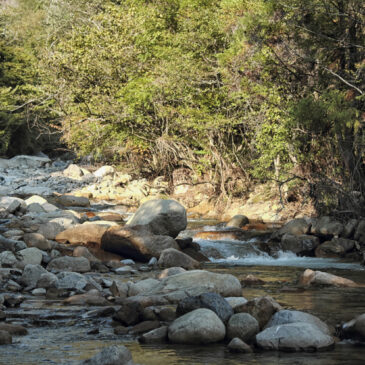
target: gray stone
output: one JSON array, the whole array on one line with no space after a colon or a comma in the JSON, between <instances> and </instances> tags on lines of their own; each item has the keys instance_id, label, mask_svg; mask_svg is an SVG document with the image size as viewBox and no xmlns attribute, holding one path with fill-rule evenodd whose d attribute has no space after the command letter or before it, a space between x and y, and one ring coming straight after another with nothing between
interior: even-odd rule
<instances>
[{"instance_id":1,"label":"gray stone","mask_svg":"<svg viewBox=\"0 0 365 365\"><path fill-rule=\"evenodd\" d=\"M342 238L334 238L330 241L327 241L320 245L316 248L315 253L316 257L340 257L344 256L347 252L351 251L355 246L356 245L356 241L348 239Z\"/></svg>"},{"instance_id":2,"label":"gray stone","mask_svg":"<svg viewBox=\"0 0 365 365\"><path fill-rule=\"evenodd\" d=\"M129 286L128 296L133 296L141 294L149 290L153 287L157 286L160 282L158 280L151 278L147 278L149 279L142 280L136 283L131 283Z\"/></svg>"},{"instance_id":3,"label":"gray stone","mask_svg":"<svg viewBox=\"0 0 365 365\"><path fill-rule=\"evenodd\" d=\"M187 270L191 270L199 268L200 263L184 253L176 249L172 248L169 248L162 251L160 257L158 261L158 266L167 268L172 267L181 267Z\"/></svg>"},{"instance_id":4,"label":"gray stone","mask_svg":"<svg viewBox=\"0 0 365 365\"><path fill-rule=\"evenodd\" d=\"M57 198L57 202L62 205L65 206L73 206L86 207L90 206L90 202L88 198L84 197L80 197L71 195L62 195Z\"/></svg>"},{"instance_id":5,"label":"gray stone","mask_svg":"<svg viewBox=\"0 0 365 365\"><path fill-rule=\"evenodd\" d=\"M265 328L269 328L270 327L284 324L301 322L310 324L317 327L320 331L327 335L331 335L331 332L328 326L321 320L319 318L308 313L303 312L294 310L280 310L273 315L271 319L267 324Z\"/></svg>"},{"instance_id":6,"label":"gray stone","mask_svg":"<svg viewBox=\"0 0 365 365\"><path fill-rule=\"evenodd\" d=\"M42 256L42 251L35 247L31 247L19 251L20 256L21 255L23 263L26 265L29 264L36 265L40 265L42 261L43 255Z\"/></svg>"},{"instance_id":7,"label":"gray stone","mask_svg":"<svg viewBox=\"0 0 365 365\"><path fill-rule=\"evenodd\" d=\"M23 271L23 273L21 277L21 282L27 287L31 288L35 288L37 283L40 278L42 274L48 272L42 266L38 265L35 265L30 264L26 265Z\"/></svg>"},{"instance_id":8,"label":"gray stone","mask_svg":"<svg viewBox=\"0 0 365 365\"><path fill-rule=\"evenodd\" d=\"M90 252L87 248L88 247L79 246L74 249L73 254L74 257L84 257L90 261L91 262L100 262L99 258L98 260L94 255L93 256Z\"/></svg>"},{"instance_id":9,"label":"gray stone","mask_svg":"<svg viewBox=\"0 0 365 365\"><path fill-rule=\"evenodd\" d=\"M17 262L17 260L13 252L9 251L2 251L4 252L0 253L0 266L3 267L13 267Z\"/></svg>"},{"instance_id":10,"label":"gray stone","mask_svg":"<svg viewBox=\"0 0 365 365\"><path fill-rule=\"evenodd\" d=\"M303 218L298 218L293 220L292 220L287 223L278 231L273 234L272 238L276 239L278 238L280 239L284 234L297 235L306 235L310 230L311 225L311 221L307 219Z\"/></svg>"},{"instance_id":11,"label":"gray stone","mask_svg":"<svg viewBox=\"0 0 365 365\"><path fill-rule=\"evenodd\" d=\"M54 240L58 234L74 225L75 220L71 218L61 217L59 218L55 218L44 224L41 224L38 230L38 233L42 234L45 238L49 239Z\"/></svg>"},{"instance_id":12,"label":"gray stone","mask_svg":"<svg viewBox=\"0 0 365 365\"><path fill-rule=\"evenodd\" d=\"M331 217L327 216L323 216L315 221L312 225L311 230L311 234L322 236L326 236L337 237L343 233L344 229L344 228L343 224Z\"/></svg>"},{"instance_id":13,"label":"gray stone","mask_svg":"<svg viewBox=\"0 0 365 365\"><path fill-rule=\"evenodd\" d=\"M234 310L238 307L247 303L247 299L243 297L226 297L225 300L229 303L233 310Z\"/></svg>"},{"instance_id":14,"label":"gray stone","mask_svg":"<svg viewBox=\"0 0 365 365\"><path fill-rule=\"evenodd\" d=\"M342 236L345 238L353 238L357 227L359 222L358 221L357 219L351 219L345 224L344 229L343 233L342 231Z\"/></svg>"},{"instance_id":15,"label":"gray stone","mask_svg":"<svg viewBox=\"0 0 365 365\"><path fill-rule=\"evenodd\" d=\"M291 323L282 325L272 326L257 334L256 339L257 346L263 349L268 350L291 351L311 351L328 349L334 345L334 340L332 337L325 334L312 324L299 322L297 323Z\"/></svg>"},{"instance_id":16,"label":"gray stone","mask_svg":"<svg viewBox=\"0 0 365 365\"><path fill-rule=\"evenodd\" d=\"M357 227L354 235L354 239L358 241L362 244L365 244L365 220L363 219L362 221L361 219Z\"/></svg>"},{"instance_id":17,"label":"gray stone","mask_svg":"<svg viewBox=\"0 0 365 365\"><path fill-rule=\"evenodd\" d=\"M166 342L167 338L167 334L168 328L167 326L163 326L161 327L153 330L144 334L138 338L139 342L148 344L153 343L161 343Z\"/></svg>"},{"instance_id":18,"label":"gray stone","mask_svg":"<svg viewBox=\"0 0 365 365\"><path fill-rule=\"evenodd\" d=\"M159 279L163 279L169 276L171 276L175 275L180 274L186 271L186 270L180 267L171 267L162 271L158 277Z\"/></svg>"},{"instance_id":19,"label":"gray stone","mask_svg":"<svg viewBox=\"0 0 365 365\"><path fill-rule=\"evenodd\" d=\"M58 278L55 274L48 272L41 274L40 278L38 280L36 285L38 288L42 288L46 289L50 288L54 288L58 287Z\"/></svg>"},{"instance_id":20,"label":"gray stone","mask_svg":"<svg viewBox=\"0 0 365 365\"><path fill-rule=\"evenodd\" d=\"M342 334L341 334L343 338L348 338L363 342L365 342L365 314L362 314L348 322L342 325Z\"/></svg>"},{"instance_id":21,"label":"gray stone","mask_svg":"<svg viewBox=\"0 0 365 365\"><path fill-rule=\"evenodd\" d=\"M83 275L79 273L75 272L60 272L57 276L58 279L57 288L61 289L76 290L83 290L87 286L88 282L87 278Z\"/></svg>"},{"instance_id":22,"label":"gray stone","mask_svg":"<svg viewBox=\"0 0 365 365\"><path fill-rule=\"evenodd\" d=\"M230 339L237 337L244 341L248 341L252 339L259 331L259 323L254 317L247 313L238 313L231 316L227 325L227 337Z\"/></svg>"},{"instance_id":23,"label":"gray stone","mask_svg":"<svg viewBox=\"0 0 365 365\"><path fill-rule=\"evenodd\" d=\"M84 173L80 167L75 164L70 164L63 172L64 175L70 178L79 180L84 174Z\"/></svg>"},{"instance_id":24,"label":"gray stone","mask_svg":"<svg viewBox=\"0 0 365 365\"><path fill-rule=\"evenodd\" d=\"M219 318L226 324L230 318L234 313L232 308L226 300L220 295L216 293L204 293L200 295L193 297L188 297L179 302L176 310L176 314L180 316L196 309L202 308L206 308L211 310L218 315Z\"/></svg>"},{"instance_id":25,"label":"gray stone","mask_svg":"<svg viewBox=\"0 0 365 365\"><path fill-rule=\"evenodd\" d=\"M12 336L9 332L1 330L0 331L0 345L3 345L12 344Z\"/></svg>"},{"instance_id":26,"label":"gray stone","mask_svg":"<svg viewBox=\"0 0 365 365\"><path fill-rule=\"evenodd\" d=\"M64 271L77 272L82 273L87 272L91 270L90 263L85 257L78 257L62 256L64 257L59 257L52 260L47 266L47 270L52 271L59 272Z\"/></svg>"},{"instance_id":27,"label":"gray stone","mask_svg":"<svg viewBox=\"0 0 365 365\"><path fill-rule=\"evenodd\" d=\"M46 289L42 288L37 288L33 290L32 291L32 295L37 296L41 296L46 295Z\"/></svg>"},{"instance_id":28,"label":"gray stone","mask_svg":"<svg viewBox=\"0 0 365 365\"><path fill-rule=\"evenodd\" d=\"M226 332L225 326L218 316L212 311L208 309L202 308L188 313L174 321L168 328L168 338L172 343L191 344L201 344L218 342L224 339Z\"/></svg>"},{"instance_id":29,"label":"gray stone","mask_svg":"<svg viewBox=\"0 0 365 365\"><path fill-rule=\"evenodd\" d=\"M181 204L173 200L168 200L158 199L148 201L141 206L127 224L131 226L140 225L148 225L153 233L156 235L168 235L174 238L183 230L186 228L187 223L186 210Z\"/></svg>"},{"instance_id":30,"label":"gray stone","mask_svg":"<svg viewBox=\"0 0 365 365\"><path fill-rule=\"evenodd\" d=\"M214 273L202 270L193 270L191 271L187 271L180 274L174 275L161 280L160 284L145 293L145 295L162 294L171 293L175 291L182 291L185 293L184 297L189 296L187 295L193 296L208 292L216 292L224 297L229 296L242 296L242 290L241 285L238 279L232 275L228 274L222 274Z\"/></svg>"},{"instance_id":31,"label":"gray stone","mask_svg":"<svg viewBox=\"0 0 365 365\"><path fill-rule=\"evenodd\" d=\"M233 338L229 343L227 347L230 352L237 353L253 353L252 348L239 338Z\"/></svg>"},{"instance_id":32,"label":"gray stone","mask_svg":"<svg viewBox=\"0 0 365 365\"><path fill-rule=\"evenodd\" d=\"M43 157L24 155L19 155L14 157L7 161L8 163L8 167L15 168L23 167L28 168L38 168L42 167L48 163L52 162L51 161L48 157Z\"/></svg>"},{"instance_id":33,"label":"gray stone","mask_svg":"<svg viewBox=\"0 0 365 365\"><path fill-rule=\"evenodd\" d=\"M126 347L122 345L113 345L115 346L106 347L100 352L94 356L90 359L80 362L80 365L134 365L130 351Z\"/></svg>"},{"instance_id":34,"label":"gray stone","mask_svg":"<svg viewBox=\"0 0 365 365\"><path fill-rule=\"evenodd\" d=\"M319 238L315 236L305 235L298 235L284 234L281 239L281 242L280 246L281 250L285 251L289 251L301 255L306 255L311 253L317 248L320 243Z\"/></svg>"}]
</instances>

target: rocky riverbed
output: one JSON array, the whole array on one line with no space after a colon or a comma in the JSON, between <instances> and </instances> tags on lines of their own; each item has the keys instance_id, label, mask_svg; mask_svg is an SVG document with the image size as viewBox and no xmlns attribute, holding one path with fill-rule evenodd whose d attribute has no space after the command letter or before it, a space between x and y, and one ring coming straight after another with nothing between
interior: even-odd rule
<instances>
[{"instance_id":1,"label":"rocky riverbed","mask_svg":"<svg viewBox=\"0 0 365 365\"><path fill-rule=\"evenodd\" d=\"M0 343L3 349L11 353L13 348L21 345L24 337L24 346L42 346L42 336L47 336L58 344L55 349L49 340L44 341L50 352L57 353L58 363L70 363L69 357L63 362L62 351L67 351L69 345L60 346L56 339L58 328L69 328L74 341L79 337L85 341L94 337L114 346L91 359L82 351L82 358L76 356L72 363L99 364L133 364L133 355L120 343L137 340L143 344L206 346L217 343L233 354L240 353L250 354L269 350L281 351L310 352L320 350L332 351L340 339L350 339L361 345L365 340L365 322L362 314L345 323L337 323L329 325L313 314L280 304L268 292L246 299L244 288L248 285L260 285L260 278L250 275L243 279L229 273L212 271L207 263L211 254L198 243L200 239L218 239L218 235L241 242L254 239L253 249L274 257L285 250L300 255L335 258L346 257L360 262L363 256L365 220L352 220L344 224L329 217L317 219L303 218L290 221L279 229L262 224L263 233L257 225L247 229L250 222L246 217L237 216L223 227L187 235L187 213L185 208L175 200L157 199L167 188L161 179L155 181L152 188L132 181L131 177L117 173L111 166L105 166L92 173L76 165L50 160L45 156L19 156L10 160L0 160L1 173L0 200ZM307 290L313 286L345 288L363 293L363 283L319 270L304 270L299 279L289 285L289 290ZM96 192L105 190L104 184L120 193L118 203L103 205L93 203L89 197L103 197ZM147 197L154 198L142 204L130 219L129 208ZM139 186L140 195L133 193L133 186ZM34 361L52 361L51 357Z\"/></svg>"}]
</instances>

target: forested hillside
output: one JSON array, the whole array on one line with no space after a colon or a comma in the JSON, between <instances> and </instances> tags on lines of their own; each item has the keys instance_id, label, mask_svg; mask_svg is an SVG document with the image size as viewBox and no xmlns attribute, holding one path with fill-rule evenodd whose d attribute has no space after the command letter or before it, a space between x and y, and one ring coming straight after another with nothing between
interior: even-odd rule
<instances>
[{"instance_id":1,"label":"forested hillside","mask_svg":"<svg viewBox=\"0 0 365 365\"><path fill-rule=\"evenodd\" d=\"M336 209L342 212L364 213L365 177L364 154L365 92L365 7L362 0L68 0L2 0L1 4L0 73L0 154L7 155L54 149L58 140L82 156L93 155L96 160L113 162L150 176L170 175L175 168L184 167L191 169L197 177L206 175L217 183L217 194L240 196L246 182L273 180L293 188L304 185L320 210Z\"/></svg>"}]
</instances>

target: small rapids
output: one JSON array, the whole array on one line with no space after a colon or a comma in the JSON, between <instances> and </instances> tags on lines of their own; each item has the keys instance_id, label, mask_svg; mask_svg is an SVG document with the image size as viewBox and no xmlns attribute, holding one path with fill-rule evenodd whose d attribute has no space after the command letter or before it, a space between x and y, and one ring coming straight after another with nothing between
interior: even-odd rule
<instances>
[{"instance_id":1,"label":"small rapids","mask_svg":"<svg viewBox=\"0 0 365 365\"><path fill-rule=\"evenodd\" d=\"M214 240L194 239L200 246L203 253L207 255L211 262L217 264L223 264L233 266L283 266L316 269L338 269L365 270L364 266L357 263L344 262L338 259L328 258L322 258L298 256L295 253L286 251L279 251L275 257L271 256L257 247L259 240L254 238L247 241L229 240Z\"/></svg>"}]
</instances>

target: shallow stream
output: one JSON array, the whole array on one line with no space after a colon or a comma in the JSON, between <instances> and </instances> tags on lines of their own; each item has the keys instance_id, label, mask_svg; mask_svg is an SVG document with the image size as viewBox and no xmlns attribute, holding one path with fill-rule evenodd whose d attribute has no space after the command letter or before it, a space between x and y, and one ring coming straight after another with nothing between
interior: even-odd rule
<instances>
[{"instance_id":1,"label":"shallow stream","mask_svg":"<svg viewBox=\"0 0 365 365\"><path fill-rule=\"evenodd\" d=\"M42 300L31 297L19 308L7 310L8 318L14 322L29 324L29 335L22 337L15 337L14 344L0 347L0 364L12 365L37 364L77 364L80 360L91 357L103 347L123 343L131 350L135 363L146 365L187 365L226 364L230 365L247 364L275 364L350 365L365 364L365 347L356 347L349 343L340 342L333 351L313 353L290 353L260 352L252 354L229 354L224 343L205 346L182 346L166 344L160 345L139 345L135 338L114 335L110 317L101 319L92 312L96 308L68 307L61 305L59 301ZM331 259L303 258L287 253L280 253L278 258L272 258L254 247L255 239L249 242L197 240L203 250L214 249L220 253L220 258L213 259L212 263L206 264L203 268L216 272L233 274L241 280L248 274L253 274L264 281L263 285L250 286L243 289L243 295L248 299L263 295L270 295L286 308L306 311L318 316L332 326L351 319L358 314L365 313L365 272L362 265ZM299 276L305 268L318 269L348 278L364 286L357 288L338 288L332 287L322 288L300 289L295 285ZM193 234L199 224L192 223L185 236ZM89 332L95 330L100 331L95 334ZM114 274L107 274L111 279Z\"/></svg>"}]
</instances>

